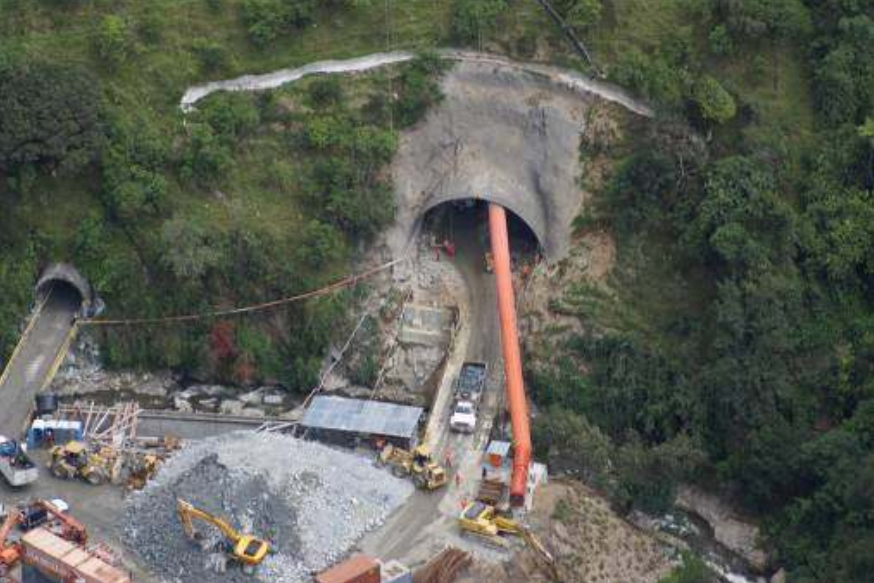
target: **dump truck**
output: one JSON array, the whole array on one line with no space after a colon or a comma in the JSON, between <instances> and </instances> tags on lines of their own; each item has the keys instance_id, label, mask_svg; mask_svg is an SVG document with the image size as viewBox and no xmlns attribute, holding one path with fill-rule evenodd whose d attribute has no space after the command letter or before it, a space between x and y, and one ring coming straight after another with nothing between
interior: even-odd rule
<instances>
[{"instance_id":1,"label":"dump truck","mask_svg":"<svg viewBox=\"0 0 874 583\"><path fill-rule=\"evenodd\" d=\"M194 541L202 537L195 529L193 523L195 519L203 521L217 528L228 541L228 556L247 567L254 567L262 562L270 550L270 546L268 542L253 535L240 533L224 520L197 508L183 500L177 498L177 514L187 536Z\"/></svg>"},{"instance_id":2,"label":"dump truck","mask_svg":"<svg viewBox=\"0 0 874 583\"><path fill-rule=\"evenodd\" d=\"M429 448L424 445L419 445L411 452L395 446L387 443L382 449L377 460L378 465L391 467L392 473L398 477L412 476L415 486L424 490L436 490L447 483L447 474L444 468L433 460Z\"/></svg>"},{"instance_id":3,"label":"dump truck","mask_svg":"<svg viewBox=\"0 0 874 583\"><path fill-rule=\"evenodd\" d=\"M8 484L13 487L17 488L25 486L38 480L39 476L39 471L37 466L31 461L18 441L10 439L0 436L0 472Z\"/></svg>"},{"instance_id":4,"label":"dump truck","mask_svg":"<svg viewBox=\"0 0 874 583\"><path fill-rule=\"evenodd\" d=\"M486 363L476 362L464 362L454 386L454 401L450 421L450 429L457 432L466 433L473 433L477 424L478 407L484 393L488 369Z\"/></svg>"},{"instance_id":5,"label":"dump truck","mask_svg":"<svg viewBox=\"0 0 874 583\"><path fill-rule=\"evenodd\" d=\"M71 441L65 444L53 447L50 452L51 457L48 466L54 476L63 479L79 478L93 485L99 485L105 483L109 477L106 461L100 456L91 452L86 444L80 441Z\"/></svg>"}]
</instances>

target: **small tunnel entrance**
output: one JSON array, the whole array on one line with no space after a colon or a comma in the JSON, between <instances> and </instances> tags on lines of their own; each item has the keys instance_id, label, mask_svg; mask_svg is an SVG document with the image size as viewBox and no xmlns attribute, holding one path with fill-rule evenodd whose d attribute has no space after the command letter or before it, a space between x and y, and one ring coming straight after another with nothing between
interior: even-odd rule
<instances>
[{"instance_id":1,"label":"small tunnel entrance","mask_svg":"<svg viewBox=\"0 0 874 583\"><path fill-rule=\"evenodd\" d=\"M478 261L483 269L487 269L487 256L490 252L490 246L488 220L488 200L468 198L439 203L426 211L421 220L423 236L430 238L432 245L436 246L447 243L454 247L459 256ZM511 210L507 209L508 226L512 259L515 267L532 264L541 256L541 245L535 233L527 223Z\"/></svg>"},{"instance_id":2,"label":"small tunnel entrance","mask_svg":"<svg viewBox=\"0 0 874 583\"><path fill-rule=\"evenodd\" d=\"M95 304L95 299L91 285L71 264L52 264L44 270L35 287L35 292L39 300L49 299L53 303L61 304L74 311L80 311L83 316L93 315Z\"/></svg>"}]
</instances>

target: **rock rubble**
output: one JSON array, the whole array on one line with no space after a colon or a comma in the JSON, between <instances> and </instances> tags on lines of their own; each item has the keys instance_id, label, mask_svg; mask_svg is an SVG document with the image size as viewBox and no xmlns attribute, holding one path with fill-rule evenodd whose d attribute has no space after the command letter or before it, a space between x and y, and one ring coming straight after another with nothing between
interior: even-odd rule
<instances>
[{"instance_id":1,"label":"rock rubble","mask_svg":"<svg viewBox=\"0 0 874 583\"><path fill-rule=\"evenodd\" d=\"M126 538L131 549L167 581L214 581L220 583L242 583L254 581L285 583L310 582L312 574L330 566L348 554L364 533L383 524L388 515L412 494L412 484L376 467L365 457L286 436L240 432L190 444L172 458L144 490L129 497L126 510ZM236 528L270 540L273 551L253 575L244 573L239 566L229 562L223 572L217 572L225 561L220 547L221 537L216 528L200 522L194 525L203 536L200 545L187 538L174 512L177 497L228 520Z\"/></svg>"}]
</instances>

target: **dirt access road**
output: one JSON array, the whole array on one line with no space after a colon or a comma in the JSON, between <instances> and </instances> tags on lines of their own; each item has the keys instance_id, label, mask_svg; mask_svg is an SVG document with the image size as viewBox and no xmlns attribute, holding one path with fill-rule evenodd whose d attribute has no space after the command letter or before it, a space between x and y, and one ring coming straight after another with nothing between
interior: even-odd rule
<instances>
[{"instance_id":1,"label":"dirt access road","mask_svg":"<svg viewBox=\"0 0 874 583\"><path fill-rule=\"evenodd\" d=\"M382 528L367 535L360 545L363 551L384 560L397 559L411 565L425 561L448 544L466 547L471 544L459 536L455 520L463 502L472 497L478 483L480 459L488 441L492 419L502 400L502 365L494 282L493 276L484 271L484 217L480 209L454 214L453 238L457 248L456 258L450 260L463 277L466 289L460 292L457 298L463 324L457 338L454 351L450 354L441 390L449 392L463 362L469 360L487 362L490 369L489 382L477 431L472 435L455 434L448 429L448 410L440 417L435 434L426 436L435 446L438 459L442 461L446 452L450 452L453 464L449 472L450 481L447 487L432 493L417 491L410 499ZM456 486L455 474L460 474L460 486Z\"/></svg>"}]
</instances>

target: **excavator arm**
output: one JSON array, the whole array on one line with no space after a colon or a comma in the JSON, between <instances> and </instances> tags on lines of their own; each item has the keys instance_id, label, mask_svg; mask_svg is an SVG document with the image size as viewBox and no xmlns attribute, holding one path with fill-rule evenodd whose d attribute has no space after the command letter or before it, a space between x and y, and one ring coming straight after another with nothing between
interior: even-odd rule
<instances>
[{"instance_id":1,"label":"excavator arm","mask_svg":"<svg viewBox=\"0 0 874 583\"><path fill-rule=\"evenodd\" d=\"M197 508L185 501L177 498L177 513L185 531L189 538L196 538L196 531L193 525L193 519L201 520L218 528L222 533L232 544L232 554L234 558L248 565L259 565L270 550L269 542L254 536L240 533L225 521Z\"/></svg>"},{"instance_id":2,"label":"excavator arm","mask_svg":"<svg viewBox=\"0 0 874 583\"><path fill-rule=\"evenodd\" d=\"M5 542L8 537L19 521L18 513L13 510L10 510L0 529L0 546L5 546Z\"/></svg>"},{"instance_id":3,"label":"excavator arm","mask_svg":"<svg viewBox=\"0 0 874 583\"><path fill-rule=\"evenodd\" d=\"M191 538L195 538L196 534L192 519L196 519L201 520L218 528L226 538L236 543L242 538L241 534L223 520L195 507L189 503L182 500L177 500L177 511L187 535Z\"/></svg>"},{"instance_id":4,"label":"excavator arm","mask_svg":"<svg viewBox=\"0 0 874 583\"><path fill-rule=\"evenodd\" d=\"M83 524L73 517L63 512L48 501L42 500L37 503L56 520L61 523L63 530L63 538L82 544L86 543L88 539L87 530Z\"/></svg>"}]
</instances>

